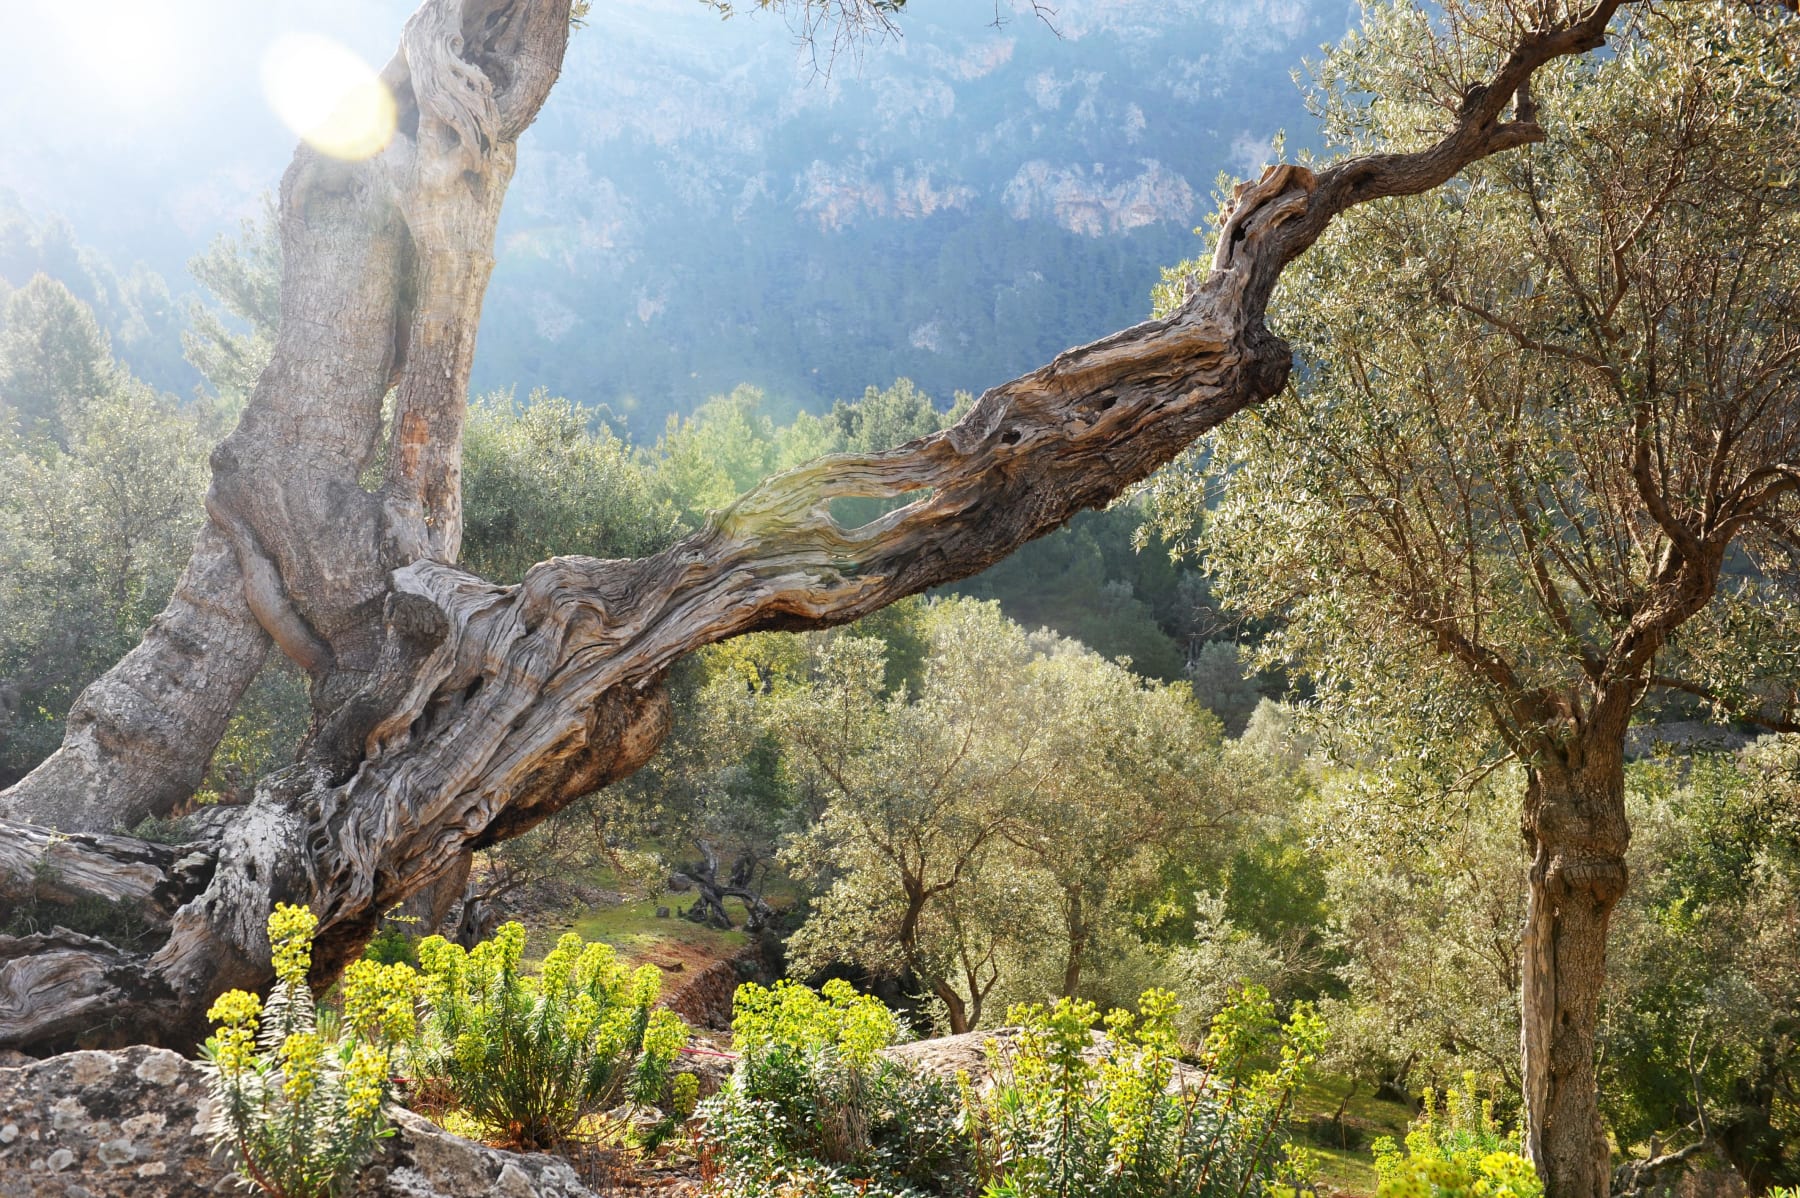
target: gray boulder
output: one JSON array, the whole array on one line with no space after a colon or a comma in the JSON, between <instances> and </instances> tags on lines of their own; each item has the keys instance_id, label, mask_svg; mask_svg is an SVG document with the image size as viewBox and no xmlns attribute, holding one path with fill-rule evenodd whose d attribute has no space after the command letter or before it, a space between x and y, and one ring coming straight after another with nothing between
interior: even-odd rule
<instances>
[{"instance_id":1,"label":"gray boulder","mask_svg":"<svg viewBox=\"0 0 1800 1198\"><path fill-rule=\"evenodd\" d=\"M990 1044L1004 1055L1010 1050L1022 1030L1016 1027L1000 1028L922 1040L893 1046L882 1051L884 1055L918 1072L950 1080L964 1073L977 1088L986 1086L993 1072L989 1051ZM1172 1091L1196 1088L1204 1084L1204 1071L1177 1061L1168 1087ZM1091 1033L1092 1046L1082 1054L1088 1060L1098 1060L1105 1054L1106 1040L1101 1031Z\"/></svg>"},{"instance_id":2,"label":"gray boulder","mask_svg":"<svg viewBox=\"0 0 1800 1198\"><path fill-rule=\"evenodd\" d=\"M83 1051L0 1070L0 1198L182 1198L245 1193L226 1162L211 1149L205 1134L211 1103L200 1067L172 1051L140 1046L118 1051ZM411 1112L396 1108L391 1112L399 1130L355 1186L355 1198L594 1198L567 1162L546 1155L502 1152L453 1136Z\"/></svg>"}]
</instances>

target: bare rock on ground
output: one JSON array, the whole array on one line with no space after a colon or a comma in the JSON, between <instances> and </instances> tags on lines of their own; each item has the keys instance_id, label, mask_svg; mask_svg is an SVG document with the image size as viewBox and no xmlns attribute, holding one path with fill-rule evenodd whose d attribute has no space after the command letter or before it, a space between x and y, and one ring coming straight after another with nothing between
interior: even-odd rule
<instances>
[{"instance_id":1,"label":"bare rock on ground","mask_svg":"<svg viewBox=\"0 0 1800 1198\"><path fill-rule=\"evenodd\" d=\"M977 1085L986 1080L991 1071L987 1048L989 1042L1005 1043L1017 1033L1015 1028L1002 1028L920 1040L894 1046L883 1051L885 1055L920 1072L952 1080L959 1072L967 1074Z\"/></svg>"},{"instance_id":2,"label":"bare rock on ground","mask_svg":"<svg viewBox=\"0 0 1800 1198\"><path fill-rule=\"evenodd\" d=\"M1003 1051L1017 1038L1021 1029L1012 1026L929 1039L893 1046L883 1051L885 1055L920 1072L952 1080L959 1072L967 1075L973 1084L981 1087L989 1078L992 1071L987 1047L991 1042ZM1202 1072L1178 1061L1170 1085L1171 1090L1201 1085ZM1092 1035L1092 1046L1082 1054L1090 1059L1098 1059L1104 1052L1105 1036L1096 1030Z\"/></svg>"},{"instance_id":3,"label":"bare rock on ground","mask_svg":"<svg viewBox=\"0 0 1800 1198\"><path fill-rule=\"evenodd\" d=\"M204 1132L211 1115L205 1078L195 1063L167 1050L138 1046L119 1051L81 1051L0 1070L0 1198L184 1198L243 1193L227 1163L212 1150ZM398 1130L354 1189L355 1198L594 1198L567 1162L540 1154L516 1154L493 1149L453 1136L410 1111L393 1111Z\"/></svg>"},{"instance_id":4,"label":"bare rock on ground","mask_svg":"<svg viewBox=\"0 0 1800 1198\"><path fill-rule=\"evenodd\" d=\"M672 988L661 1004L679 1015L692 1027L720 1031L730 1029L733 999L742 977L732 958L713 961Z\"/></svg>"},{"instance_id":5,"label":"bare rock on ground","mask_svg":"<svg viewBox=\"0 0 1800 1198\"><path fill-rule=\"evenodd\" d=\"M698 1096L703 1099L717 1093L723 1086L735 1066L736 1056L729 1051L729 1043L727 1039L701 1034L693 1035L673 1066L674 1073L693 1073L698 1085Z\"/></svg>"}]
</instances>

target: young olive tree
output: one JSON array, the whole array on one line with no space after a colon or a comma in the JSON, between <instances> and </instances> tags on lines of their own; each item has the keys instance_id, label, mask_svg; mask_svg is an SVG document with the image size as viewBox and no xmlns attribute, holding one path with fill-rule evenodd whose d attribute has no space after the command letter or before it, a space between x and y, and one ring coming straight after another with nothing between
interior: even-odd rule
<instances>
[{"instance_id":1,"label":"young olive tree","mask_svg":"<svg viewBox=\"0 0 1800 1198\"><path fill-rule=\"evenodd\" d=\"M1062 963L1057 994L1072 999L1083 996L1083 973L1100 947L1132 938L1124 915L1129 899L1156 892L1168 863L1206 858L1224 843L1257 792L1240 793L1225 777L1219 720L1196 704L1188 684L1151 684L1072 642L1062 641L1032 667L1026 682L1010 692L1030 704L1028 714L1041 733L1034 785L1013 801L1015 815L1003 831L1016 856L1052 898Z\"/></svg>"},{"instance_id":2,"label":"young olive tree","mask_svg":"<svg viewBox=\"0 0 1800 1198\"><path fill-rule=\"evenodd\" d=\"M1285 619L1268 652L1314 678L1326 706L1402 745L1402 759L1477 767L1506 755L1525 766L1520 823L1532 861L1522 960L1523 1076L1529 1152L1556 1198L1598 1198L1607 1191L1607 1146L1595 1100L1594 1051L1610 914L1627 884L1624 737L1637 707L1655 687L1680 687L1782 724L1790 718L1797 664L1788 634L1800 464L1800 82L1788 14L1741 5L1700 4L1639 12L1608 56L1543 71L1519 102L1552 131L1542 146L1485 162L1437 192L1370 206L1349 216L1286 276L1280 322L1299 345L1301 386L1220 434L1206 478L1224 491L1204 538L1222 594L1249 613ZM1408 140L1434 110L1406 100L1406 81L1441 68L1442 44L1424 14L1395 6L1325 59L1320 92L1331 131L1354 150ZM1172 507L1196 514L1206 488L1191 478L1168 489Z\"/></svg>"},{"instance_id":3,"label":"young olive tree","mask_svg":"<svg viewBox=\"0 0 1800 1198\"><path fill-rule=\"evenodd\" d=\"M1032 654L1023 632L1003 619L994 605L962 601L939 605L930 615L928 654L920 694L884 693L885 664L881 641L842 635L821 646L818 679L774 700L769 718L801 783L827 796L818 823L790 844L784 856L792 870L812 876L822 889L811 917L789 947L800 968L817 968L846 958L874 971L906 975L939 1004L952 1033L977 1027L988 995L1000 980L1003 954L1020 921L1041 926L1040 910L1011 868L1002 838L1017 797L1038 783L1043 732L1014 688Z\"/></svg>"},{"instance_id":4,"label":"young olive tree","mask_svg":"<svg viewBox=\"0 0 1800 1198\"><path fill-rule=\"evenodd\" d=\"M554 556L503 588L456 567L463 540L461 457L470 368L499 213L520 144L560 70L570 26L570 0L425 0L382 74L393 124L356 159L302 146L279 188L280 326L236 429L211 453L205 523L169 603L138 645L73 704L62 747L0 798L0 894L52 872L63 881L43 901L126 903L149 927L146 944L54 931L0 939L0 1046L38 1050L129 1037L185 1043L200 1037L211 998L232 987L262 988L271 976L265 918L277 900L306 903L319 917L314 980L333 977L372 935L384 910L466 869L469 852L519 835L573 801L638 769L667 732L666 672L687 652L750 631L830 627L981 569L1149 476L1219 422L1283 389L1292 351L1263 321L1276 280L1346 210L1384 196L1428 192L1476 161L1549 137L1529 85L1543 66L1600 47L1623 0L1494 0L1441 25L1432 82L1448 104L1394 142L1317 169L1280 165L1232 197L1214 257L1170 313L1109 336L984 393L955 424L888 451L835 454L767 479L671 547L631 561ZM116 834L186 802L271 648L307 673L313 722L295 765L266 776L249 803L194 824L191 843L167 847ZM902 506L854 526L833 515L837 499L899 500ZM800 13L897 9L883 0L793 0Z\"/></svg>"},{"instance_id":5,"label":"young olive tree","mask_svg":"<svg viewBox=\"0 0 1800 1198\"><path fill-rule=\"evenodd\" d=\"M1021 988L1020 976L1041 974L1066 997L1077 997L1101 947L1128 938L1128 902L1160 887L1162 866L1229 832L1240 805L1222 777L1218 721L1193 704L1185 686L1149 683L1070 641L1027 634L989 603L949 599L927 612L929 651L919 695L880 695L883 666L877 641L843 637L826 647L818 681L774 701L772 714L796 771L828 796L819 824L789 846L788 861L820 879L823 894L790 948L804 969L848 958L870 969L908 973L942 1005L952 1033L977 1027L991 991Z\"/></svg>"}]
</instances>

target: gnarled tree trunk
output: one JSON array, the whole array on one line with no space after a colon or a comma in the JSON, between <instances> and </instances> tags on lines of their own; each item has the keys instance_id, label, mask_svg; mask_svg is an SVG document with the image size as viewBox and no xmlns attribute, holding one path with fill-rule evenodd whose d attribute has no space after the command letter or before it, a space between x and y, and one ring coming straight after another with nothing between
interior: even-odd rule
<instances>
[{"instance_id":1,"label":"gnarled tree trunk","mask_svg":"<svg viewBox=\"0 0 1800 1198\"><path fill-rule=\"evenodd\" d=\"M398 134L374 159L346 164L302 147L282 183L283 319L274 355L237 430L215 452L206 526L178 596L139 649L84 694L64 749L0 800L0 897L54 905L96 895L131 911L132 935L101 927L0 938L0 1046L37 1050L127 1040L193 1044L218 991L270 980L264 920L275 901L307 902L320 919L314 974L325 981L363 946L385 909L456 873L469 852L517 834L646 761L667 730L663 673L683 653L747 631L840 625L923 589L975 573L1084 510L1108 503L1221 421L1285 385L1290 349L1264 327L1264 310L1281 271L1352 204L1436 187L1472 160L1544 137L1518 93L1544 62L1599 46L1617 0L1523 35L1438 141L1415 153L1355 157L1317 173L1283 164L1237 193L1211 268L1175 314L1112 335L987 392L957 426L882 454L831 456L765 482L677 546L639 561L552 558L506 588L458 571L460 430L474 333L514 147L561 67L569 0L426 0L383 76L400 109ZM310 672L316 720L298 763L263 780L249 806L206 816L194 842L170 848L111 835L186 798L270 641ZM920 497L856 529L833 521L832 499ZM381 402L393 391L393 421L384 429Z\"/></svg>"},{"instance_id":2,"label":"gnarled tree trunk","mask_svg":"<svg viewBox=\"0 0 1800 1198\"><path fill-rule=\"evenodd\" d=\"M231 545L216 528L204 527L167 607L123 661L80 693L67 718L64 741L56 752L0 798L0 814L48 827L101 832L126 831L148 815L165 813L188 799L199 787L214 749L223 736L237 702L263 665L270 642L245 598L243 578Z\"/></svg>"},{"instance_id":3,"label":"gnarled tree trunk","mask_svg":"<svg viewBox=\"0 0 1800 1198\"><path fill-rule=\"evenodd\" d=\"M1629 832L1624 802L1623 726L1580 738L1570 754L1573 764L1540 765L1530 769L1522 827L1532 853L1526 926L1522 942L1522 1050L1526 1151L1546 1183L1547 1192L1561 1198L1607 1198L1611 1174L1608 1145L1597 1103L1595 1052L1610 914L1626 888Z\"/></svg>"},{"instance_id":4,"label":"gnarled tree trunk","mask_svg":"<svg viewBox=\"0 0 1800 1198\"><path fill-rule=\"evenodd\" d=\"M724 903L724 898L737 897L746 907L746 931L755 932L762 929L773 913L762 897L746 885L739 885L736 880L737 870L723 883L718 878L719 859L716 851L707 841L697 842L702 854L702 860L686 867L683 871L696 887L697 897L686 917L724 930L733 926Z\"/></svg>"},{"instance_id":5,"label":"gnarled tree trunk","mask_svg":"<svg viewBox=\"0 0 1800 1198\"><path fill-rule=\"evenodd\" d=\"M931 986L931 993L944 1004L949 1034L958 1035L972 1030L974 1023L970 1016L967 1004L960 993L946 979L937 979Z\"/></svg>"}]
</instances>

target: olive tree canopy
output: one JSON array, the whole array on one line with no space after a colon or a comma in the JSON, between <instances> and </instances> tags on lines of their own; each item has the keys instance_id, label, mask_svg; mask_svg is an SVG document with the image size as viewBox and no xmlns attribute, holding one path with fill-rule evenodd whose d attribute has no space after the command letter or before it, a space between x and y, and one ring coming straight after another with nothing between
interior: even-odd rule
<instances>
[{"instance_id":1,"label":"olive tree canopy","mask_svg":"<svg viewBox=\"0 0 1800 1198\"><path fill-rule=\"evenodd\" d=\"M1708 2L1636 12L1609 57L1560 63L1536 77L1529 103L1548 131L1541 145L1485 161L1433 193L1370 205L1350 214L1286 275L1276 321L1298 344L1300 386L1219 433L1206 468L1169 481L1162 496L1170 515L1192 515L1220 488L1203 536L1222 596L1253 614L1285 621L1266 651L1314 678L1328 711L1379 730L1407 769L1476 775L1505 757L1526 767L1521 823L1532 863L1523 953L1523 1077L1529 1151L1556 1195L1606 1193L1608 1149L1595 1101L1594 1048L1609 916L1627 883L1623 764L1627 729L1640 703L1657 687L1689 691L1775 727L1791 727L1800 669L1792 638L1800 483L1800 77L1791 18L1777 11ZM1438 68L1444 46L1421 13L1390 7L1326 60L1321 75L1330 125L1355 150L1412 139L1431 107L1402 101L1403 76Z\"/></svg>"}]
</instances>

